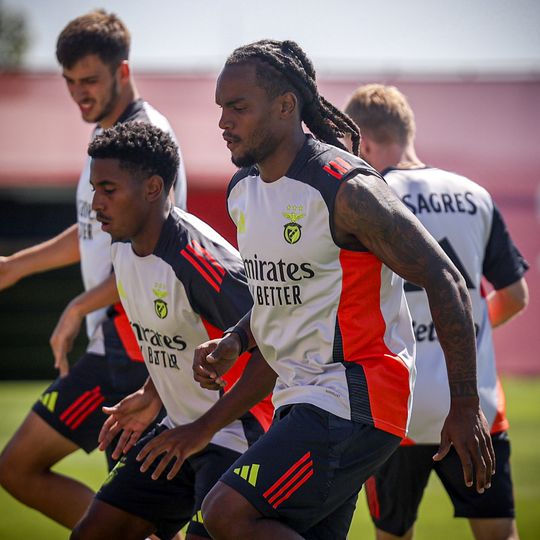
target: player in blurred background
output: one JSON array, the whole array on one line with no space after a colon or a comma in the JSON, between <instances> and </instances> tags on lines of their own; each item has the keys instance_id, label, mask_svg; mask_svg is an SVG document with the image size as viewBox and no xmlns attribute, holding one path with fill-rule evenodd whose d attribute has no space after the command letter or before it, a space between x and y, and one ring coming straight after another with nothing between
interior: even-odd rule
<instances>
[{"instance_id":1,"label":"player in blurred background","mask_svg":"<svg viewBox=\"0 0 540 540\"><path fill-rule=\"evenodd\" d=\"M453 503L456 517L467 517L476 540L517 540L510 462L510 444L508 439L504 397L496 371L492 329L506 322L523 310L528 303L528 291L524 275L528 267L512 240L500 212L485 189L465 177L424 164L417 156L414 145L415 121L413 112L405 96L395 87L372 84L359 87L348 100L345 111L361 129L360 155L380 172L405 204L431 233L465 278L472 302L476 332L478 389L481 406L489 422L496 458L496 470L490 489L481 494L463 484L460 462L454 449L441 460L433 460L450 403L444 355L431 316L426 291L411 283L405 283L407 301L411 312L417 345L417 375L413 395L413 404L408 436L400 447L366 484L369 506L379 540L398 538L411 539L419 505L431 471L436 471ZM483 275L495 289L487 295L482 282Z\"/></svg>"},{"instance_id":2,"label":"player in blurred background","mask_svg":"<svg viewBox=\"0 0 540 540\"><path fill-rule=\"evenodd\" d=\"M0 482L5 489L22 502L38 510L68 528L72 528L82 516L93 495L93 491L75 479L59 474L50 468L80 447L89 453L96 448L100 429L106 417L100 407L114 404L142 386L147 377L147 372L137 343L119 302L111 266L110 236L102 230L91 207L92 191L89 181L89 158L80 176L77 192L77 223L52 239L9 256L0 258L0 289L9 287L22 278L31 274L80 262L85 292L73 299L64 310L50 340L59 377L41 396L3 451L0 458ZM56 54L70 95L79 108L83 121L96 124L94 135L119 122L140 121L154 124L170 132L170 125L164 117L139 97L129 66L130 33L120 19L103 11L95 11L72 20L58 37ZM70 369L67 356L85 318L89 344L83 357ZM186 182L182 161L176 175L174 196L177 206L185 206ZM108 455L109 467L114 463Z\"/></svg>"}]
</instances>

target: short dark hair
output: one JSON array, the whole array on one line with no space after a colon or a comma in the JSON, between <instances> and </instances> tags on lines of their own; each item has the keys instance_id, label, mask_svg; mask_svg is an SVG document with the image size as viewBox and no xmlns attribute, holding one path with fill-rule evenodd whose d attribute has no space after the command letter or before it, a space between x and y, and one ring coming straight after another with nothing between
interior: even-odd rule
<instances>
[{"instance_id":1,"label":"short dark hair","mask_svg":"<svg viewBox=\"0 0 540 540\"><path fill-rule=\"evenodd\" d=\"M121 167L131 172L136 176L143 176L159 175L163 180L165 189L168 193L175 179L180 159L177 145L169 134L157 127L147 123L139 122L118 123L96 136L88 147L88 154L91 158L104 159L118 159Z\"/></svg>"},{"instance_id":2,"label":"short dark hair","mask_svg":"<svg viewBox=\"0 0 540 540\"><path fill-rule=\"evenodd\" d=\"M64 67L70 69L82 58L91 54L96 54L103 62L113 69L129 57L131 38L129 31L122 21L115 14L100 10L96 10L78 17L71 21L62 31L57 39L56 55L59 63Z\"/></svg>"},{"instance_id":3,"label":"short dark hair","mask_svg":"<svg viewBox=\"0 0 540 540\"><path fill-rule=\"evenodd\" d=\"M286 92L291 91L296 95L299 101L301 112L301 119L315 136L320 140L339 147L345 149L339 139L346 134L350 134L353 145L353 151L357 156L360 138L359 129L349 117L319 94L317 86L315 70L312 63L305 53L297 43L289 40L281 41L265 39L235 49L226 62L225 66L254 63L257 81L260 86L265 89L269 97L273 98Z\"/></svg>"}]
</instances>

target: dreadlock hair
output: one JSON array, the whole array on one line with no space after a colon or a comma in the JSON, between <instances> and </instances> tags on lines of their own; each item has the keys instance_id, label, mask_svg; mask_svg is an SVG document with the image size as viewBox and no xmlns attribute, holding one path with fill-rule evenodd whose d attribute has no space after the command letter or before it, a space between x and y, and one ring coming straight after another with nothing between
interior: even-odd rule
<instances>
[{"instance_id":1,"label":"dreadlock hair","mask_svg":"<svg viewBox=\"0 0 540 540\"><path fill-rule=\"evenodd\" d=\"M57 60L64 68L71 69L77 61L90 54L95 54L112 69L118 68L121 62L128 59L131 40L129 31L122 21L115 15L100 9L78 17L68 23L58 37L56 51Z\"/></svg>"},{"instance_id":2,"label":"dreadlock hair","mask_svg":"<svg viewBox=\"0 0 540 540\"><path fill-rule=\"evenodd\" d=\"M117 159L120 163L120 167L132 173L137 178L147 178L155 174L160 176L164 183L165 193L168 193L175 179L179 163L178 147L170 135L159 128L148 123L136 122L118 123L96 136L88 147L88 154L91 158L106 159Z\"/></svg>"},{"instance_id":3,"label":"dreadlock hair","mask_svg":"<svg viewBox=\"0 0 540 540\"><path fill-rule=\"evenodd\" d=\"M258 41L235 49L226 61L225 66L244 64L252 61L255 65L257 82L264 88L271 99L290 91L294 92L299 102L302 120L316 138L345 150L344 145L338 140L348 133L351 137L354 154L358 155L360 136L360 131L354 122L346 115L320 95L317 87L315 70L312 63L298 44L291 40L281 41L267 39Z\"/></svg>"}]
</instances>

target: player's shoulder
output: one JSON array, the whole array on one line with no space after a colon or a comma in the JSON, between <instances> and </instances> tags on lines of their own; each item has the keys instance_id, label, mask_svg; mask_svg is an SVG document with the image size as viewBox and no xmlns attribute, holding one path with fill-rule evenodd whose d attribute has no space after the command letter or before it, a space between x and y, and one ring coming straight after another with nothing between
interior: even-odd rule
<instances>
[{"instance_id":1,"label":"player's shoulder","mask_svg":"<svg viewBox=\"0 0 540 540\"><path fill-rule=\"evenodd\" d=\"M288 173L289 176L300 181L317 182L329 181L334 184L336 181L343 181L358 175L373 176L380 176L371 166L359 157L352 154L338 147L320 141L311 137L308 137L304 146L300 152Z\"/></svg>"},{"instance_id":2,"label":"player's shoulder","mask_svg":"<svg viewBox=\"0 0 540 540\"><path fill-rule=\"evenodd\" d=\"M227 190L227 198L231 194L232 190L244 180L250 177L255 177L259 175L259 172L256 166L252 166L250 167L245 167L240 169L234 174L229 183Z\"/></svg>"},{"instance_id":3,"label":"player's shoulder","mask_svg":"<svg viewBox=\"0 0 540 540\"><path fill-rule=\"evenodd\" d=\"M128 257L132 256L133 252L131 248L131 243L128 241L112 240L110 248L111 259L114 265L118 264L119 262L124 260Z\"/></svg>"},{"instance_id":4,"label":"player's shoulder","mask_svg":"<svg viewBox=\"0 0 540 540\"><path fill-rule=\"evenodd\" d=\"M168 260L172 258L176 259L178 254L182 255L184 259L190 259L190 255L195 257L202 256L208 258L223 258L241 261L238 251L222 236L209 225L198 217L182 209L175 207L171 211L165 223L154 254Z\"/></svg>"},{"instance_id":5,"label":"player's shoulder","mask_svg":"<svg viewBox=\"0 0 540 540\"><path fill-rule=\"evenodd\" d=\"M402 183L407 184L424 184L432 189L445 190L459 190L473 193L486 200L491 200L491 196L486 188L462 174L452 171L428 165L405 169L404 168L390 167L383 171L383 175L386 181L393 187Z\"/></svg>"},{"instance_id":6,"label":"player's shoulder","mask_svg":"<svg viewBox=\"0 0 540 540\"><path fill-rule=\"evenodd\" d=\"M243 264L239 252L215 230L196 216L178 208L174 208L170 213L154 254L164 260L174 271L178 279L187 289L191 290L193 286L220 291L224 283L239 281L245 282Z\"/></svg>"},{"instance_id":7,"label":"player's shoulder","mask_svg":"<svg viewBox=\"0 0 540 540\"><path fill-rule=\"evenodd\" d=\"M477 196L491 203L491 195L487 189L477 182L459 173L450 171L446 171L450 178L457 184L462 185L464 189L473 193Z\"/></svg>"},{"instance_id":8,"label":"player's shoulder","mask_svg":"<svg viewBox=\"0 0 540 540\"><path fill-rule=\"evenodd\" d=\"M128 105L118 120L119 123L134 122L143 122L151 124L174 136L170 123L164 115L147 102L141 99L136 99Z\"/></svg>"}]
</instances>

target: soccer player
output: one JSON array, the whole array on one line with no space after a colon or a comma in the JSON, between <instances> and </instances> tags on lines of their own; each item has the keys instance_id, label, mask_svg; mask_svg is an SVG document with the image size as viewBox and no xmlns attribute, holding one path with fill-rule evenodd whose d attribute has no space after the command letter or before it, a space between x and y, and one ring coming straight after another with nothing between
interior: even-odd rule
<instances>
[{"instance_id":1,"label":"soccer player","mask_svg":"<svg viewBox=\"0 0 540 540\"><path fill-rule=\"evenodd\" d=\"M193 367L196 378L202 385L220 380L210 368L221 370L231 361L224 351L236 346L237 352L256 344L279 377L274 391L275 419L269 431L227 471L203 502L203 516L208 530L215 539L318 538L345 539L361 486L398 446L406 434L414 373L414 340L400 275L427 290L434 321L447 357L452 404L443 431L439 455L445 455L453 443L462 459L465 481L482 491L489 486L493 463L491 442L476 390L474 326L465 281L443 251L370 166L344 148L339 138L350 133L356 154L360 134L352 121L318 94L314 66L295 42L264 40L238 48L230 55L217 81L216 101L222 110L219 124L235 165L243 168L231 180L228 192L228 210L237 227L238 244L255 304L251 310L206 358L197 357ZM257 483L250 482L237 471L258 467ZM314 136L304 134L303 121Z\"/></svg>"},{"instance_id":2,"label":"soccer player","mask_svg":"<svg viewBox=\"0 0 540 540\"><path fill-rule=\"evenodd\" d=\"M431 471L435 470L453 503L456 517L468 517L474 536L479 540L517 540L510 463L510 450L503 392L497 376L491 329L509 320L526 307L528 295L524 274L528 266L512 241L502 217L486 190L463 176L426 165L418 158L414 147L415 129L414 114L405 96L395 87L372 84L359 87L349 99L344 111L359 125L362 134L361 155L382 174L401 199L431 233L464 276L471 298L476 331L478 388L480 403L489 423L496 460L496 470L490 490L482 495L463 485L458 456L453 448L443 460L432 461L450 404L444 354L430 314L427 293L413 283L406 283L405 289L417 342L417 373L408 438L366 485L371 516L376 526L378 539L412 538L418 508ZM495 288L487 297L481 282L483 275Z\"/></svg>"},{"instance_id":3,"label":"soccer player","mask_svg":"<svg viewBox=\"0 0 540 540\"><path fill-rule=\"evenodd\" d=\"M234 248L206 224L190 214L172 207L167 197L178 163L177 148L170 136L155 127L139 123L125 123L105 131L90 144L91 182L95 190L92 207L103 228L113 238L112 257L119 294L144 356L150 377L141 391L125 398L119 405L108 410L112 416L103 429L103 447L120 429L124 432L116 451L125 454L97 494L86 515L71 535L75 539L100 539L104 538L143 539L153 532L162 540L168 540L189 520L187 539L210 538L203 525L200 510L203 498L225 470L269 427L273 410L269 400L257 403L271 392L277 376L258 352L254 353L239 380L239 370L229 374L225 394L201 388L194 380L191 372L195 346L219 335L251 308L252 303L240 257ZM154 418L162 403L168 412L164 421L133 447L141 432ZM256 472L251 471L248 479L256 479Z\"/></svg>"},{"instance_id":4,"label":"soccer player","mask_svg":"<svg viewBox=\"0 0 540 540\"><path fill-rule=\"evenodd\" d=\"M42 395L5 448L0 458L0 481L3 487L23 503L36 509L68 528L72 528L83 514L93 495L93 491L75 479L61 475L51 469L59 461L80 448L89 453L97 447L99 431L106 417L100 407L113 404L140 387L148 376L142 356L117 297L115 282L111 274L110 235L102 231L91 208L92 194L89 182L89 159L80 177L77 192L77 223L54 238L0 260L0 289L8 287L27 275L80 262L85 291L70 302L62 314L51 338L53 353L60 376ZM132 120L152 123L170 131L168 120L140 98L131 75L128 60L130 41L129 31L115 15L95 11L72 20L62 31L57 42L57 55L70 96L79 107L83 121L97 124L94 134L117 123ZM69 370L67 355L85 317L89 342L85 355ZM176 179L176 202L182 207L185 203L186 182L183 168L180 164Z\"/></svg>"}]
</instances>

